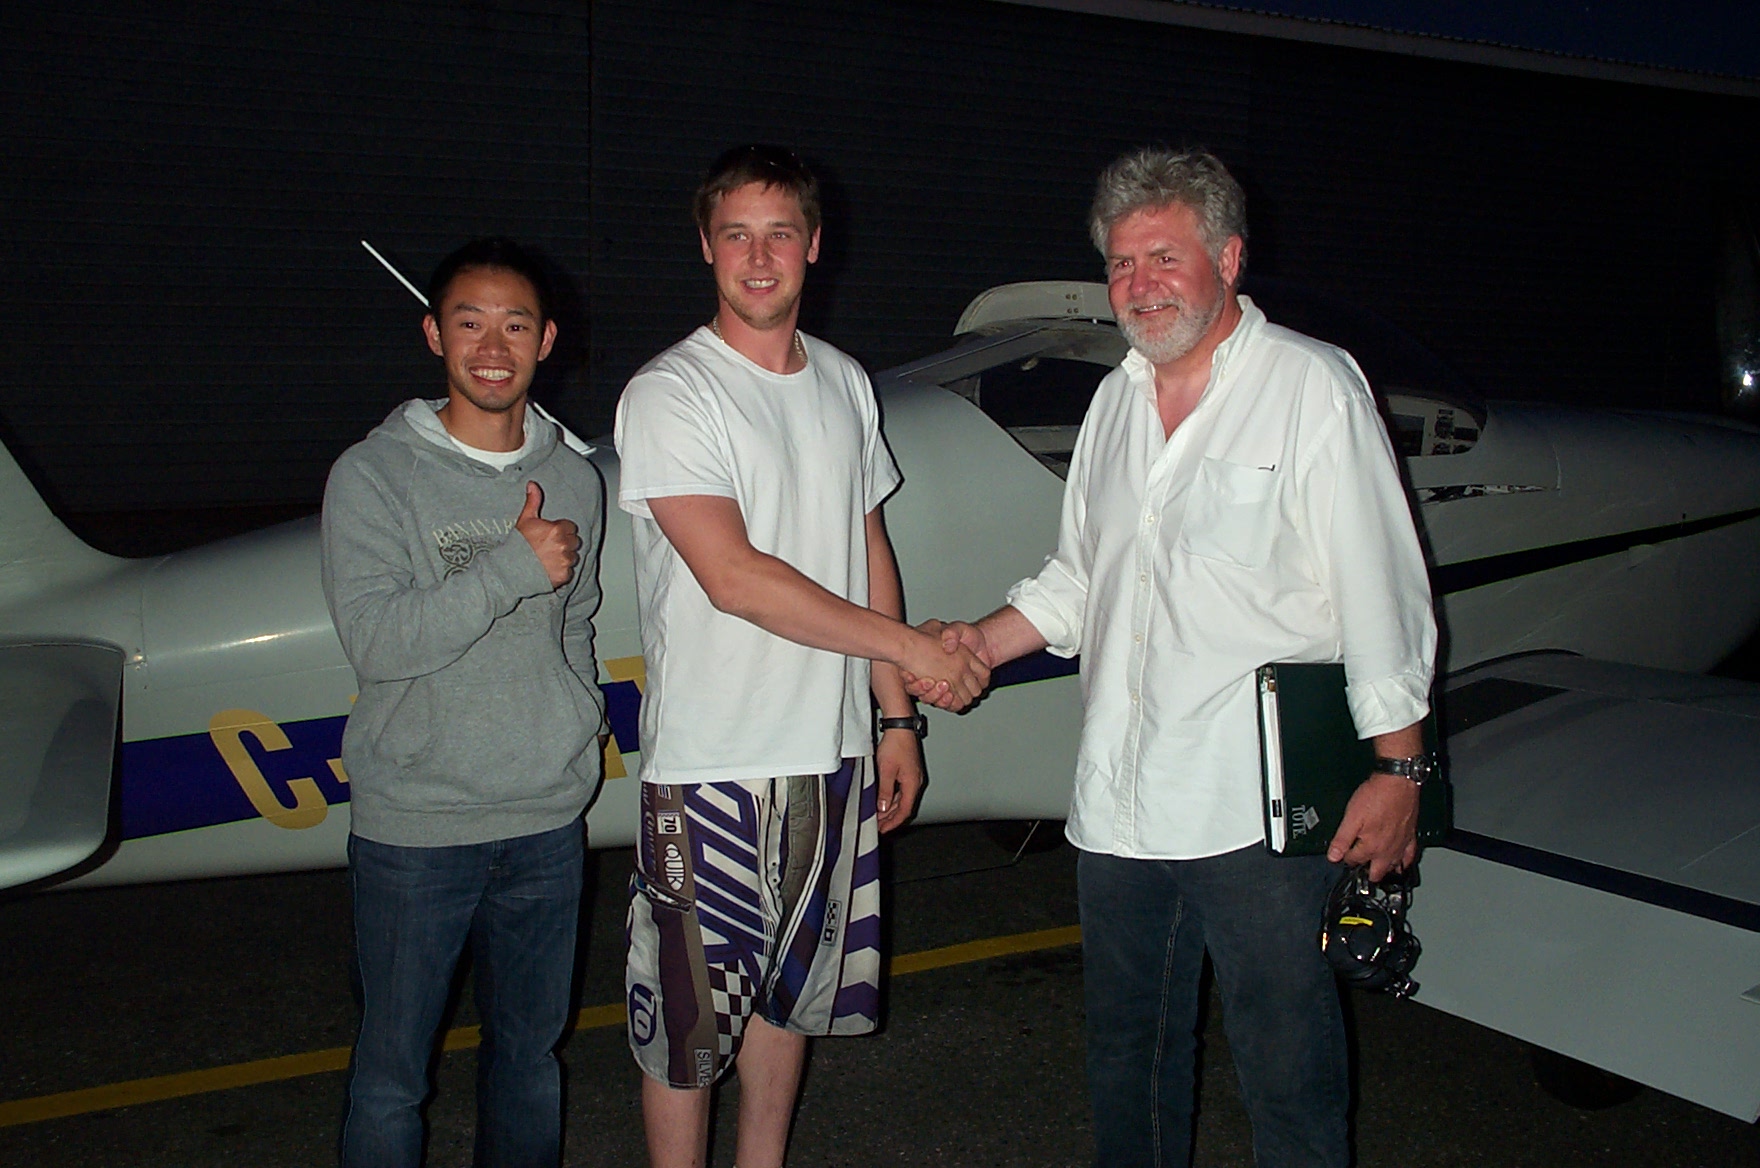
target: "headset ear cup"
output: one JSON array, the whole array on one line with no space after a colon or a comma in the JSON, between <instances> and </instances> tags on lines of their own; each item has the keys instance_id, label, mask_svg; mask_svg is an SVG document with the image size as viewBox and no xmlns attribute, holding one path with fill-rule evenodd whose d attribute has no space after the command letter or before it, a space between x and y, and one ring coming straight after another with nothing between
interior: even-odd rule
<instances>
[{"instance_id":1,"label":"headset ear cup","mask_svg":"<svg viewBox=\"0 0 1760 1168\"><path fill-rule=\"evenodd\" d=\"M1370 883L1363 869L1350 869L1343 873L1330 893L1319 939L1324 956L1342 981L1356 988L1408 997L1418 986L1407 976L1422 950L1403 915L1410 894L1407 881L1390 882L1392 890Z\"/></svg>"}]
</instances>

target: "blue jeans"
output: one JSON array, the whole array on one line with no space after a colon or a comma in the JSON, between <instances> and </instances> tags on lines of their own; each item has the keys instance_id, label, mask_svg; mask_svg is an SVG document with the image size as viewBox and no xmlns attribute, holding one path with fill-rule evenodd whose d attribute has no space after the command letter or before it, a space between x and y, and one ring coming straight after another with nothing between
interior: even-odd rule
<instances>
[{"instance_id":1,"label":"blue jeans","mask_svg":"<svg viewBox=\"0 0 1760 1168\"><path fill-rule=\"evenodd\" d=\"M1088 1071L1100 1168L1165 1168L1190 1164L1200 978L1207 949L1221 994L1228 1043L1254 1134L1255 1164L1262 1168L1348 1165L1348 1057L1337 986L1316 940L1334 869L1323 857L1284 858L1255 845L1234 852L1190 861L1135 860L1083 851L1077 862L1083 946Z\"/></svg>"},{"instance_id":2,"label":"blue jeans","mask_svg":"<svg viewBox=\"0 0 1760 1168\"><path fill-rule=\"evenodd\" d=\"M362 1021L348 1076L348 1106L341 1135L344 1168L413 1168L421 1162L424 1137L421 1107L431 1091L430 1072L456 964L468 936L474 959L475 996L482 1027L477 1080L477 1168L556 1168L561 1150L560 1068L554 1053L569 1017L583 867L583 826L579 821L550 832L474 845L424 848L387 845L350 835L349 852Z\"/></svg>"}]
</instances>

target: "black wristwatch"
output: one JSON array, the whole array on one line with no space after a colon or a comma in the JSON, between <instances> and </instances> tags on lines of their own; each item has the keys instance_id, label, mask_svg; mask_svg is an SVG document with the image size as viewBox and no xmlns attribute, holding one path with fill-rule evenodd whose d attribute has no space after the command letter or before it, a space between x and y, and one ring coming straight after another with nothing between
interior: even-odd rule
<instances>
[{"instance_id":1,"label":"black wristwatch","mask_svg":"<svg viewBox=\"0 0 1760 1168\"><path fill-rule=\"evenodd\" d=\"M920 739L926 738L928 730L928 721L925 715L920 712L909 716L893 717L880 717L877 722L879 732L896 729L910 730Z\"/></svg>"},{"instance_id":2,"label":"black wristwatch","mask_svg":"<svg viewBox=\"0 0 1760 1168\"><path fill-rule=\"evenodd\" d=\"M1381 773L1398 775L1406 778L1419 787L1437 774L1437 765L1434 755L1427 753L1401 758L1377 757L1371 769L1373 773Z\"/></svg>"}]
</instances>

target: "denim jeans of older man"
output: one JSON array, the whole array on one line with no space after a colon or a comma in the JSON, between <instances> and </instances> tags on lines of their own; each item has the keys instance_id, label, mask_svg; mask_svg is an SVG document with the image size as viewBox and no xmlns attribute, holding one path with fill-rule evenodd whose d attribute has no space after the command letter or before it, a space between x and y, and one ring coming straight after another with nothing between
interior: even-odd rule
<instances>
[{"instance_id":1,"label":"denim jeans of older man","mask_svg":"<svg viewBox=\"0 0 1760 1168\"><path fill-rule=\"evenodd\" d=\"M476 1168L556 1168L561 1148L560 1068L554 1053L569 1017L583 866L584 827L579 821L553 831L468 846L401 847L350 836L349 852L362 1023L348 1074L348 1105L341 1138L343 1168L413 1168L421 1162L424 1139L423 1104L431 1090L430 1075L454 972L467 938L471 945L476 1004L483 1037L477 1056Z\"/></svg>"},{"instance_id":2,"label":"denim jeans of older man","mask_svg":"<svg viewBox=\"0 0 1760 1168\"><path fill-rule=\"evenodd\" d=\"M1199 991L1205 952L1210 954L1222 1000L1223 1022L1244 1104L1252 1122L1257 1168L1343 1168L1348 1162L1348 1055L1336 982L1316 943L1324 905L1337 870L1322 857L1285 858L1255 846L1213 857L1183 861L1136 860L1083 851L1077 863L1083 944L1088 1079L1093 1102L1098 1168L1168 1168L1189 1165L1192 1146Z\"/></svg>"}]
</instances>

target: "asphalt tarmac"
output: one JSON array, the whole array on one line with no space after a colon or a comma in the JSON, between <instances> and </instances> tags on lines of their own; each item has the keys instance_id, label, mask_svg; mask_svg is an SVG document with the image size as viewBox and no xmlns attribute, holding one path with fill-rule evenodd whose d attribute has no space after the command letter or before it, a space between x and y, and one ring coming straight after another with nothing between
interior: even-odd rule
<instances>
[{"instance_id":1,"label":"asphalt tarmac","mask_svg":"<svg viewBox=\"0 0 1760 1168\"><path fill-rule=\"evenodd\" d=\"M349 905L343 872L325 872L38 895L0 904L0 976L7 991L0 1074L0 1165L142 1168L333 1163L343 1078L339 1068L356 1022L349 982ZM791 1165L1077 1166L1089 1163L1089 1117L1083 1081L1079 947L1067 942L1076 919L1073 852L1067 845L1011 859L980 826L911 828L890 847L891 951L905 969L890 980L885 1026L876 1036L816 1043L794 1131ZM1760 1165L1760 1129L1651 1090L1606 1111L1577 1111L1537 1087L1521 1043L1415 1004L1352 992L1347 999L1357 1051L1355 1127L1360 1164L1423 1168L1457 1165ZM622 905L630 852L595 853L578 1002L589 1011L567 1042L567 1165L642 1165L638 1080L620 1022ZM1196 1164L1250 1165L1250 1138L1214 1002L1207 1023ZM428 1163L448 1168L470 1163L474 1048L468 1044L441 1057ZM713 1165L729 1168L736 1082L719 1105ZM466 987L452 1025L475 1023ZM998 946L946 947L1064 929ZM133 1093L66 1093L139 1082Z\"/></svg>"}]
</instances>

